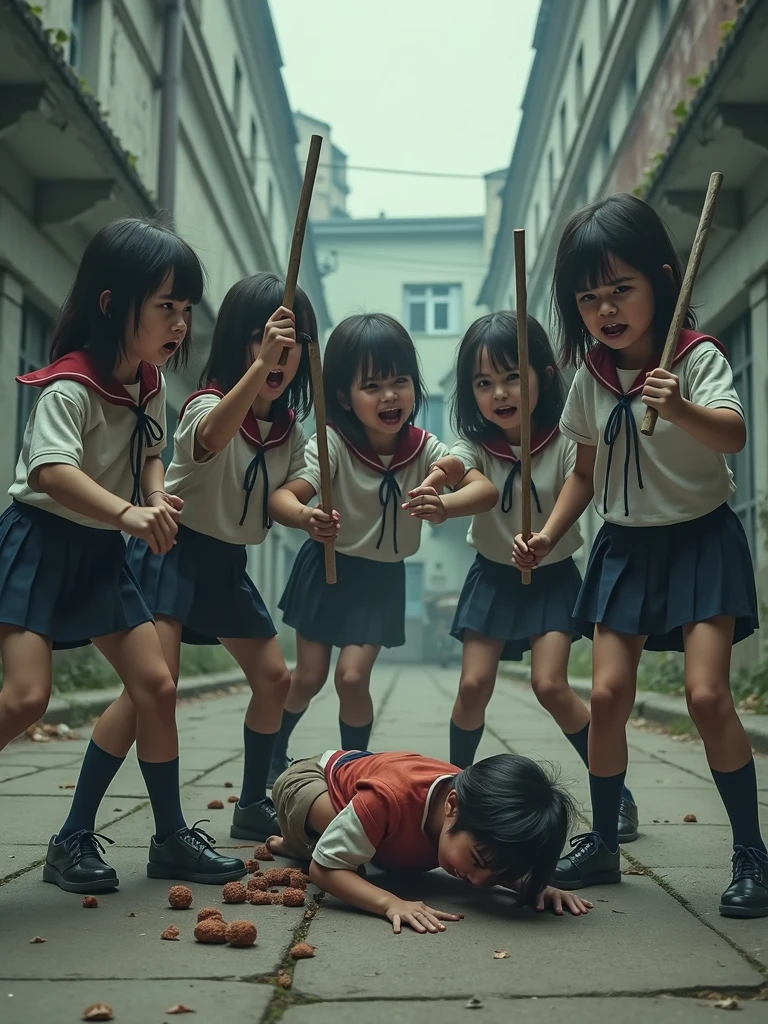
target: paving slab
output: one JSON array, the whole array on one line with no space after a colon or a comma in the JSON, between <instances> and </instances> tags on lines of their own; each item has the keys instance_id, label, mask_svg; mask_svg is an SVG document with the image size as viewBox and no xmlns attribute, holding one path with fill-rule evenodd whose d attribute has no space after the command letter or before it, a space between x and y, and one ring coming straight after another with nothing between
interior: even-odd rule
<instances>
[{"instance_id":1,"label":"paving slab","mask_svg":"<svg viewBox=\"0 0 768 1024\"><path fill-rule=\"evenodd\" d=\"M62 799L62 794L28 797L20 796L0 796L0 820L3 830L3 841L7 842L11 837L15 844L26 845L36 845L42 842L47 842L61 824L67 813L68 801ZM114 805L110 803L103 804L96 828L102 828L115 819ZM128 800L123 802L121 813L127 813L137 802Z\"/></svg>"},{"instance_id":2,"label":"paving slab","mask_svg":"<svg viewBox=\"0 0 768 1024\"><path fill-rule=\"evenodd\" d=\"M47 850L47 844L33 845L13 845L8 842L8 837L4 837L3 842L0 846L0 882L12 875L28 869L33 865L39 863L45 858ZM2 905L2 897L0 897L0 905Z\"/></svg>"},{"instance_id":3,"label":"paving slab","mask_svg":"<svg viewBox=\"0 0 768 1024\"><path fill-rule=\"evenodd\" d=\"M67 766L58 766L29 773L0 783L0 800L6 795L13 796L62 795L71 799L73 790L79 776L80 760ZM117 797L146 799L147 791L139 766L134 758L129 757L123 765L107 791L107 800ZM180 780L182 786L197 779L201 771L183 767L180 771Z\"/></svg>"},{"instance_id":4,"label":"paving slab","mask_svg":"<svg viewBox=\"0 0 768 1024\"><path fill-rule=\"evenodd\" d=\"M631 856L651 868L677 867L697 870L701 867L714 867L720 870L724 879L730 876L730 865L732 854L732 834L729 826L673 824L655 824L644 819L641 823L641 838L626 848Z\"/></svg>"},{"instance_id":5,"label":"paving slab","mask_svg":"<svg viewBox=\"0 0 768 1024\"><path fill-rule=\"evenodd\" d=\"M302 909L223 905L219 886L190 885L196 897L190 910L172 910L167 904L168 882L146 878L146 855L138 850L125 850L110 858L120 872L120 890L99 896L99 907L88 911L81 906L81 898L44 882L36 871L2 888L2 914L0 918L0 978L61 980L92 977L134 979L202 977L235 978L273 973L303 915ZM198 944L193 937L197 908L219 906L226 920L246 919L254 922L260 932L256 946L243 950ZM162 941L159 934L171 923L182 931L179 941ZM48 940L43 944L29 945L35 934ZM109 950L119 951L119 955L104 955Z\"/></svg>"},{"instance_id":6,"label":"paving slab","mask_svg":"<svg viewBox=\"0 0 768 1024\"><path fill-rule=\"evenodd\" d=\"M366 1002L363 1009L359 1003L327 1002L290 1008L281 1019L281 1024L376 1024L463 1024L476 1020L482 1024L508 1024L512 1021L524 1024L579 1024L601 1020L608 1016L621 1024L648 1024L649 1020L664 1024L703 1024L709 1019L715 1024L720 1020L720 1013L708 1002L692 999L661 997L650 998L578 999L555 998L503 999L482 997L482 1007L475 1014L468 1012L465 1000L400 1001L396 999ZM765 1021L765 1003L740 1000L739 1024Z\"/></svg>"},{"instance_id":7,"label":"paving slab","mask_svg":"<svg viewBox=\"0 0 768 1024\"><path fill-rule=\"evenodd\" d=\"M512 910L509 893L471 890L440 871L418 881L392 882L391 889L406 898L420 898L435 908L467 914L464 921L449 924L445 933L435 935L407 932L395 937L388 922L364 915L327 898L312 924L308 940L318 948L316 958L298 963L294 985L300 992L327 999L391 996L395 978L398 996L411 998L468 997L478 992L488 996L654 992L729 984L733 986L758 986L763 979L726 942L704 926L649 878L635 876L619 885L583 891L596 904L595 911L582 918ZM355 950L359 971L349 971L349 949ZM510 951L508 959L494 959L494 950ZM543 966L557 964L556 971Z\"/></svg>"},{"instance_id":8,"label":"paving slab","mask_svg":"<svg viewBox=\"0 0 768 1024\"><path fill-rule=\"evenodd\" d=\"M271 986L239 982L186 978L166 981L148 981L139 985L130 982L110 980L65 982L47 980L0 983L0 1018L4 1024L28 1024L45 1021L66 1024L80 1022L84 1008L96 1002L106 1002L114 1011L117 1024L169 1022L177 1019L202 1021L215 1020L217 1024L249 1024L260 1019L274 991ZM196 1016L171 1016L164 1012L179 1002L196 1011ZM246 963L247 950L229 950L230 958Z\"/></svg>"}]
</instances>

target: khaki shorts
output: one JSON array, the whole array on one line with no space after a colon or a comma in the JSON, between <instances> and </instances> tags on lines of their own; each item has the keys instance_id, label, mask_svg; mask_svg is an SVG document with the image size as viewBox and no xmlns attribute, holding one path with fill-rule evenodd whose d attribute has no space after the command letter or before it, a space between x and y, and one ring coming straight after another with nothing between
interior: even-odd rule
<instances>
[{"instance_id":1,"label":"khaki shorts","mask_svg":"<svg viewBox=\"0 0 768 1024\"><path fill-rule=\"evenodd\" d=\"M276 779L272 789L272 797L284 841L291 854L300 859L311 859L312 852L319 836L307 829L307 816L312 805L317 798L328 791L324 768L320 764L322 754L294 761L288 769Z\"/></svg>"}]
</instances>

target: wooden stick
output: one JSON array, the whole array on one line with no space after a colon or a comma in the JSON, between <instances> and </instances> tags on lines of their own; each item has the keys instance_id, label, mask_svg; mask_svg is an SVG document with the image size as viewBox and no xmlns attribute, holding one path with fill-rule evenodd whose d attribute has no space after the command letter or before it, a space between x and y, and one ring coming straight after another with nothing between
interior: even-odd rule
<instances>
[{"instance_id":1,"label":"wooden stick","mask_svg":"<svg viewBox=\"0 0 768 1024\"><path fill-rule=\"evenodd\" d=\"M671 369L679 337L690 303L695 282L712 222L717 195L723 180L723 174L719 172L712 172L701 215L678 298L664 347L659 367L668 371ZM647 407L640 431L647 436L653 435L659 412L655 408Z\"/></svg>"},{"instance_id":2,"label":"wooden stick","mask_svg":"<svg viewBox=\"0 0 768 1024\"><path fill-rule=\"evenodd\" d=\"M331 514L333 510L333 499L330 464L328 450L326 412L323 387L321 358L319 342L314 339L308 343L309 349L310 370L314 400L314 408L320 477L320 506L324 512ZM325 576L327 585L337 583L334 542L324 543Z\"/></svg>"},{"instance_id":3,"label":"wooden stick","mask_svg":"<svg viewBox=\"0 0 768 1024\"><path fill-rule=\"evenodd\" d=\"M317 135L312 135L305 169L305 173L298 206L282 303L287 309L292 309L298 280L303 244L307 222L323 139ZM280 356L279 365L284 366L288 357L289 350L285 348Z\"/></svg>"},{"instance_id":4,"label":"wooden stick","mask_svg":"<svg viewBox=\"0 0 768 1024\"><path fill-rule=\"evenodd\" d=\"M522 508L522 537L527 541L531 536L531 433L529 379L526 264L525 247L525 229L514 229L514 250L516 293L516 304L518 347L518 363L521 403L521 478ZM522 571L522 585L529 585L531 581L531 571Z\"/></svg>"}]
</instances>

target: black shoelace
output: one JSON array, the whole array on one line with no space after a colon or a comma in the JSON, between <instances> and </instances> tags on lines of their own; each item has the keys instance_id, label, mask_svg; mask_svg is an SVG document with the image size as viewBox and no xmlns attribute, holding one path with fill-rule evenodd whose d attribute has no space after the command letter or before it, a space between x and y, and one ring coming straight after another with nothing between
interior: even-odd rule
<instances>
[{"instance_id":1,"label":"black shoelace","mask_svg":"<svg viewBox=\"0 0 768 1024\"><path fill-rule=\"evenodd\" d=\"M588 832L573 836L570 840L571 847L575 848L573 853L568 856L575 865L587 857L596 853L599 847L600 837L598 833L594 832Z\"/></svg>"},{"instance_id":2,"label":"black shoelace","mask_svg":"<svg viewBox=\"0 0 768 1024\"><path fill-rule=\"evenodd\" d=\"M215 839L198 826L203 822L209 822L211 819L199 819L190 827L186 827L180 830L176 833L182 841L191 846L201 854L207 849L212 850L215 843Z\"/></svg>"},{"instance_id":3,"label":"black shoelace","mask_svg":"<svg viewBox=\"0 0 768 1024\"><path fill-rule=\"evenodd\" d=\"M393 539L394 553L398 554L397 537L397 526L398 508L401 491L394 472L387 470L384 474L379 489L379 500L383 509L380 532L376 546L377 551L379 549L383 539L386 525L388 507L391 500L393 507Z\"/></svg>"},{"instance_id":4,"label":"black shoelace","mask_svg":"<svg viewBox=\"0 0 768 1024\"><path fill-rule=\"evenodd\" d=\"M83 829L66 838L63 842L64 848L74 863L79 863L84 855L93 854L101 855L105 854L105 848L99 840L103 840L113 846L114 841L102 834Z\"/></svg>"},{"instance_id":5,"label":"black shoelace","mask_svg":"<svg viewBox=\"0 0 768 1024\"><path fill-rule=\"evenodd\" d=\"M624 515L629 517L628 489L629 485L629 469L631 456L634 448L634 453L638 485L643 490L643 484L640 463L639 439L637 426L631 407L632 396L624 394L617 402L608 418L604 432L604 441L608 447L608 454L603 499L603 512L607 514L607 497L614 445L621 433L622 421L626 424L626 451L624 465Z\"/></svg>"},{"instance_id":6,"label":"black shoelace","mask_svg":"<svg viewBox=\"0 0 768 1024\"><path fill-rule=\"evenodd\" d=\"M273 524L268 513L269 483L265 449L259 448L247 468L244 479L243 486L245 496L242 515L238 525L242 526L247 516L250 499L258 478L260 468L263 475L262 521L264 530L269 530Z\"/></svg>"},{"instance_id":7,"label":"black shoelace","mask_svg":"<svg viewBox=\"0 0 768 1024\"><path fill-rule=\"evenodd\" d=\"M149 415L143 407L137 405L132 407L138 421L130 438L130 462L133 481L133 490L130 502L135 505L140 503L141 497L141 478L143 466L143 455L145 446L150 447L160 442L164 435L162 427L154 418Z\"/></svg>"},{"instance_id":8,"label":"black shoelace","mask_svg":"<svg viewBox=\"0 0 768 1024\"><path fill-rule=\"evenodd\" d=\"M521 463L518 459L513 465L506 479L502 494L501 507L502 513L507 513L511 510L513 501L513 488L515 476L521 472ZM531 478L531 492L536 504L538 513L541 514L542 510L534 482Z\"/></svg>"},{"instance_id":9,"label":"black shoelace","mask_svg":"<svg viewBox=\"0 0 768 1024\"><path fill-rule=\"evenodd\" d=\"M748 848L741 846L734 846L733 865L733 882L749 878L763 884L768 866L768 854L756 848Z\"/></svg>"}]
</instances>

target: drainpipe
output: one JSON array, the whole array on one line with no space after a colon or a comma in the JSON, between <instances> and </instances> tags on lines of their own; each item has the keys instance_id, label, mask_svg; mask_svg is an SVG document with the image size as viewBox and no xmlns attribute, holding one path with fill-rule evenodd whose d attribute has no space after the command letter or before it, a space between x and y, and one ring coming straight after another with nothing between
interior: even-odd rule
<instances>
[{"instance_id":1,"label":"drainpipe","mask_svg":"<svg viewBox=\"0 0 768 1024\"><path fill-rule=\"evenodd\" d=\"M167 0L164 17L164 39L161 81L161 109L158 176L158 202L160 207L168 211L173 222L175 210L176 172L176 160L178 141L178 113L182 66L184 0Z\"/></svg>"}]
</instances>

